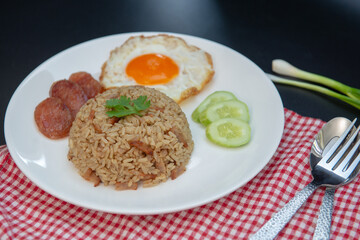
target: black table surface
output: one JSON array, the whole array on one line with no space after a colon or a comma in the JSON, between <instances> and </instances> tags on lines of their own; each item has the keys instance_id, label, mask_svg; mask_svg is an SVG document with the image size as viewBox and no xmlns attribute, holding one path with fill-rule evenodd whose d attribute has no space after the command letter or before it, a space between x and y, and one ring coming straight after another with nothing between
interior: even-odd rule
<instances>
[{"instance_id":1,"label":"black table surface","mask_svg":"<svg viewBox=\"0 0 360 240\"><path fill-rule=\"evenodd\" d=\"M2 4L0 12L1 31L0 36L0 67L1 71L0 106L0 124L1 128L0 145L5 144L4 131L4 120L7 106L16 88L30 72L47 59L59 52L82 42L108 35L131 32L152 31L182 33L208 39L225 45L243 54L255 63L265 72L271 73L271 63L273 59L283 59L302 69L330 77L349 85L360 88L360 1L352 0L280 0L242 1L182 0L72 1L8 1ZM359 116L359 110L336 99L310 91L283 85L276 85L285 107L302 115L321 119L327 121L336 116L342 116L351 119ZM19 118L21 118L21 109L19 109Z\"/></svg>"}]
</instances>

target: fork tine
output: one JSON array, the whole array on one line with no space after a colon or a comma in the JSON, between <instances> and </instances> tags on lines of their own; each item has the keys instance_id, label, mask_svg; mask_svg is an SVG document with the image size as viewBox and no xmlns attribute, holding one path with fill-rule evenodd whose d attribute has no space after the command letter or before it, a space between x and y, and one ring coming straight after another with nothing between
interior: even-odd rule
<instances>
[{"instance_id":1,"label":"fork tine","mask_svg":"<svg viewBox=\"0 0 360 240\"><path fill-rule=\"evenodd\" d=\"M356 130L351 136L350 138L337 154L334 156L332 161L336 164L335 165L342 159L344 158L345 154L350 148L351 144L352 145L358 134L360 129L360 125ZM336 169L340 169L340 171L342 171L346 165L347 165L355 153L356 149L357 151L358 145L359 143L357 142L352 148L346 155L347 155L345 159L341 161L341 163L336 168Z\"/></svg>"},{"instance_id":2,"label":"fork tine","mask_svg":"<svg viewBox=\"0 0 360 240\"><path fill-rule=\"evenodd\" d=\"M352 175L358 165L360 161L360 153L354 160L348 169L347 168L345 172L340 173L342 177L346 179L347 178L351 175Z\"/></svg>"},{"instance_id":3,"label":"fork tine","mask_svg":"<svg viewBox=\"0 0 360 240\"><path fill-rule=\"evenodd\" d=\"M339 138L334 144L320 161L317 165L321 166L328 169L332 169L337 163L341 157L349 147L349 146L353 140L349 139L349 141L347 141L345 146L332 158L333 155L339 147L342 144L353 127L357 119L355 118L352 122ZM330 163L327 163L329 159L331 159ZM353 134L352 137L356 136L356 134Z\"/></svg>"},{"instance_id":4,"label":"fork tine","mask_svg":"<svg viewBox=\"0 0 360 240\"><path fill-rule=\"evenodd\" d=\"M357 152L360 145L360 138L354 145L345 158L337 168L336 167L335 173L336 173L346 178L351 174L358 164L360 160L360 154ZM351 162L350 163L351 159L356 155L354 154L358 154L358 156ZM357 130L354 134L355 135L357 135L360 129L360 125ZM348 167L345 169L346 166ZM349 163L349 166L347 166L348 165Z\"/></svg>"}]
</instances>

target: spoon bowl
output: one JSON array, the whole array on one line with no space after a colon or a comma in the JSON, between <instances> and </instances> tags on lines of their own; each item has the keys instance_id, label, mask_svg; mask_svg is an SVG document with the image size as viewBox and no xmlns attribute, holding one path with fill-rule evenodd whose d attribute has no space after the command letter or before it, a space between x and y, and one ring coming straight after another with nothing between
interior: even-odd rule
<instances>
[{"instance_id":1,"label":"spoon bowl","mask_svg":"<svg viewBox=\"0 0 360 240\"><path fill-rule=\"evenodd\" d=\"M318 133L315 137L313 144L311 148L310 157L310 166L313 170L315 166L334 144L351 124L351 121L346 118L340 117L336 117L327 122Z\"/></svg>"}]
</instances>

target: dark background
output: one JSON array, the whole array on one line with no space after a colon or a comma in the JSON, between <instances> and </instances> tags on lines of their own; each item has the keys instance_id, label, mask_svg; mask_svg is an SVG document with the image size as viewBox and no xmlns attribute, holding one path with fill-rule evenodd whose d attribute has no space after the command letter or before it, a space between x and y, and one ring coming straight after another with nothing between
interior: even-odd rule
<instances>
[{"instance_id":1,"label":"dark background","mask_svg":"<svg viewBox=\"0 0 360 240\"><path fill-rule=\"evenodd\" d=\"M360 0L305 0L237 1L187 0L144 0L104 1L8 1L0 7L0 70L1 75L0 100L0 145L5 144L3 126L7 105L16 88L31 71L44 61L59 52L79 43L92 39L112 34L143 31L162 31L188 34L215 41L234 49L250 59L266 72L271 72L271 60L278 58L285 59L300 68L330 77L360 89ZM327 121L336 116L342 116L352 119L359 116L360 111L335 99L309 91L282 85L276 85L285 107L305 116L315 117ZM21 117L21 108L18 115Z\"/></svg>"}]
</instances>

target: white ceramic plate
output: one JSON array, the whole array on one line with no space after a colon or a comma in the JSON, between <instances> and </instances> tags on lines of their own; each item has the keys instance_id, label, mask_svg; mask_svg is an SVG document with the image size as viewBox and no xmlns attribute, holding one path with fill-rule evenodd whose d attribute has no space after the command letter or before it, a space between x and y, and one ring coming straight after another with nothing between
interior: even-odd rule
<instances>
[{"instance_id":1,"label":"white ceramic plate","mask_svg":"<svg viewBox=\"0 0 360 240\"><path fill-rule=\"evenodd\" d=\"M216 73L212 82L198 95L182 103L181 106L188 119L195 144L194 150L186 172L174 181L170 180L152 188L141 188L136 191L116 191L111 187L100 186L95 188L91 184L80 177L71 162L67 161L68 139L58 140L50 140L43 136L37 129L33 116L36 105L47 97L51 84L55 81L69 77L71 73L79 71L87 71L97 78L100 74L102 64L106 61L112 49L122 44L128 37L141 34L150 35L158 33L145 32L114 35L88 41L65 50L44 62L26 77L15 92L8 106L5 118L5 135L8 148L16 164L27 177L45 191L61 199L79 206L107 212L127 214L155 214L172 212L191 208L205 204L218 199L234 191L248 182L267 164L276 150L282 135L284 123L284 115L282 102L277 90L261 69L248 59L236 51L214 42L187 35L173 34L182 37L190 44L200 47L212 55ZM227 90L232 92L240 99L248 104L251 118L252 138L250 143L246 146L234 149L230 149L217 146L207 140L204 128L191 120L191 113L205 97L217 90Z\"/></svg>"}]
</instances>

